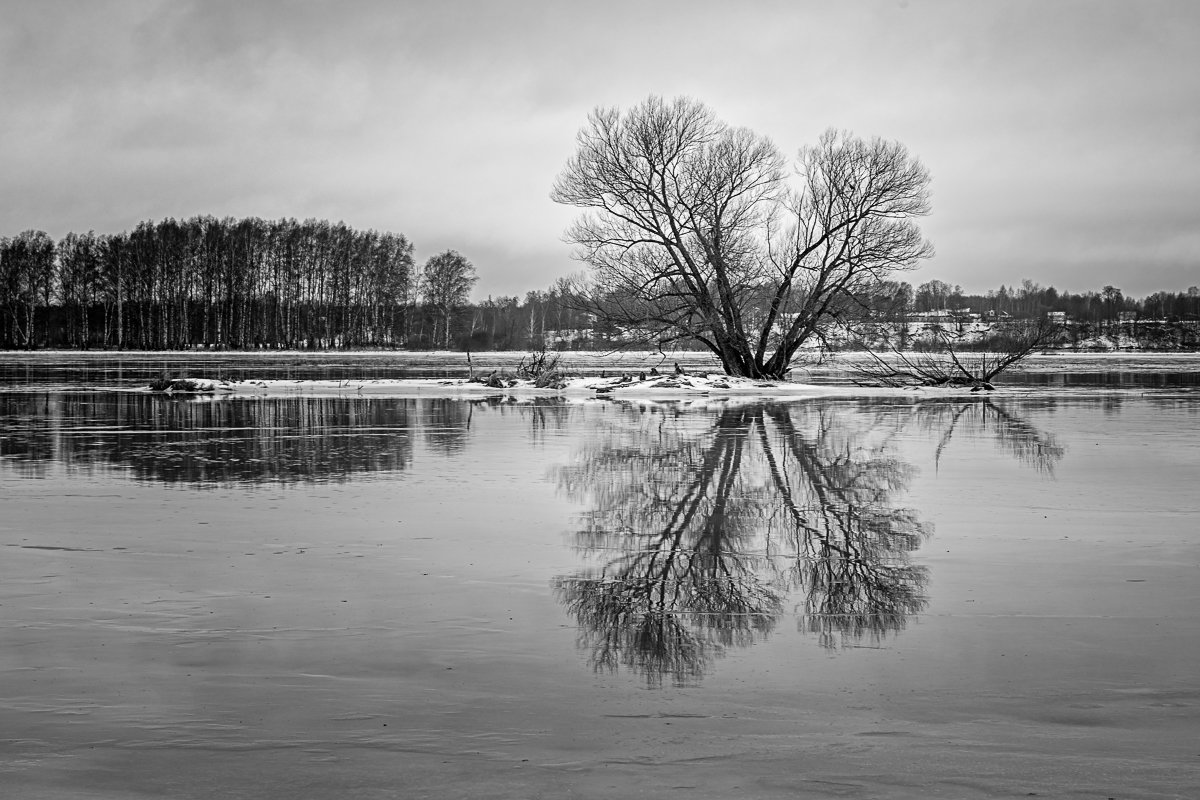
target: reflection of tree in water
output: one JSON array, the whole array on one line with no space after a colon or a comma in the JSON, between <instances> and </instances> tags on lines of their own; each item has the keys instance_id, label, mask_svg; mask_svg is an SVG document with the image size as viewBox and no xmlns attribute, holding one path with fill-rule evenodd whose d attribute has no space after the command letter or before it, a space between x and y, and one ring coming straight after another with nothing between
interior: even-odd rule
<instances>
[{"instance_id":1,"label":"reflection of tree in water","mask_svg":"<svg viewBox=\"0 0 1200 800\"><path fill-rule=\"evenodd\" d=\"M469 436L473 408L470 404L447 398L433 398L426 401L422 408L424 412L421 422L426 441L430 449L443 455L450 456L460 453L465 447Z\"/></svg>"},{"instance_id":2,"label":"reflection of tree in water","mask_svg":"<svg viewBox=\"0 0 1200 800\"><path fill-rule=\"evenodd\" d=\"M42 475L50 464L58 463L73 471L120 468L137 479L176 483L215 484L269 481L283 483L341 481L355 473L404 470L412 463L412 427L425 416L425 400L324 397L184 399L132 393L37 393L0 396L0 456L23 475Z\"/></svg>"},{"instance_id":3,"label":"reflection of tree in water","mask_svg":"<svg viewBox=\"0 0 1200 800\"><path fill-rule=\"evenodd\" d=\"M783 543L777 549L788 565L784 578L789 587L802 590L801 625L831 648L846 639L856 642L868 637L875 641L904 627L909 617L925 606L926 568L910 565L907 555L918 548L928 532L913 510L894 506L896 496L906 490L914 469L890 454L889 430L878 415L860 411L847 421L848 408L767 407L758 432L776 501L783 511L775 524Z\"/></svg>"},{"instance_id":4,"label":"reflection of tree in water","mask_svg":"<svg viewBox=\"0 0 1200 800\"><path fill-rule=\"evenodd\" d=\"M142 393L91 392L0 392L0 466L26 477L44 476L55 463L74 473L117 468L137 479L173 483L214 484L269 482L285 483L342 481L357 473L406 471L412 464L415 444L422 438L431 454L458 457L470 442L472 415L482 408L489 413L518 414L529 419L529 432L533 441L568 428L571 408L563 398L487 398L471 401L450 398L308 397L174 397Z\"/></svg>"},{"instance_id":5,"label":"reflection of tree in water","mask_svg":"<svg viewBox=\"0 0 1200 800\"><path fill-rule=\"evenodd\" d=\"M596 571L557 581L557 592L579 621L597 667L613 668L622 663L656 681L669 674L678 682L698 678L707 662L730 644L748 644L771 628L781 608L779 590L762 577L765 553L753 547L760 509L741 467L748 448L746 409L723 412L707 435L696 436L689 423L702 420L658 414L643 416L632 436L613 439L559 474L562 485L575 497L593 497L595 507L579 535L582 548L619 553Z\"/></svg>"},{"instance_id":6,"label":"reflection of tree in water","mask_svg":"<svg viewBox=\"0 0 1200 800\"><path fill-rule=\"evenodd\" d=\"M1004 407L985 399L980 401L962 401L931 406L925 415L931 427L935 427L941 432L936 454L938 459L955 434L965 427L972 431L986 432L992 436L998 445L1007 451L1020 462L1048 475L1053 475L1054 467L1066 452L1053 436L1038 429L1027 420Z\"/></svg>"},{"instance_id":7,"label":"reflection of tree in water","mask_svg":"<svg viewBox=\"0 0 1200 800\"><path fill-rule=\"evenodd\" d=\"M25 394L11 395L0 393L0 464L10 465L18 474L27 477L40 477L45 474L47 464L52 461L55 451L55 413L47 394Z\"/></svg>"},{"instance_id":8,"label":"reflection of tree in water","mask_svg":"<svg viewBox=\"0 0 1200 800\"><path fill-rule=\"evenodd\" d=\"M827 647L883 638L904 628L909 617L925 607L926 569L908 560L929 533L914 511L896 505L914 470L894 454L892 438L915 421L933 427L947 417L960 426L988 427L997 437L1045 436L1010 413L956 414L937 404L792 404L741 405L712 412L651 409L625 415L557 475L562 490L591 507L576 538L579 548L598 560L598 566L556 581L556 593L580 624L581 642L596 669L631 668L655 684L668 676L676 682L695 681L728 646L749 644L771 631L789 593L797 592L799 624Z\"/></svg>"},{"instance_id":9,"label":"reflection of tree in water","mask_svg":"<svg viewBox=\"0 0 1200 800\"><path fill-rule=\"evenodd\" d=\"M539 396L519 398L511 395L498 394L469 400L471 406L504 416L510 414L516 415L528 421L530 440L535 443L543 442L548 434L566 432L574 412L580 409L562 396Z\"/></svg>"},{"instance_id":10,"label":"reflection of tree in water","mask_svg":"<svg viewBox=\"0 0 1200 800\"><path fill-rule=\"evenodd\" d=\"M431 398L424 401L423 414L420 423L424 430L426 442L433 451L448 455L455 455L465 449L470 434L472 418L476 410L501 416L515 414L528 421L530 438L534 443L543 440L548 432L566 430L572 407L563 396L554 396L519 398L509 395L497 395L466 399Z\"/></svg>"}]
</instances>

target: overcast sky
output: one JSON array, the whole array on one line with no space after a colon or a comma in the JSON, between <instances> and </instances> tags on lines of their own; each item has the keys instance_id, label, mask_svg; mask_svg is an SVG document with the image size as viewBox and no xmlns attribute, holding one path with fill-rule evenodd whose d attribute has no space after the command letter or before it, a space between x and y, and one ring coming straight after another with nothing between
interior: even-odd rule
<instances>
[{"instance_id":1,"label":"overcast sky","mask_svg":"<svg viewBox=\"0 0 1200 800\"><path fill-rule=\"evenodd\" d=\"M58 239L70 231L120 232L146 220L198 215L320 218L407 235L420 261L448 247L461 251L479 270L475 298L540 289L580 268L561 236L575 211L552 204L547 195L592 107L627 107L652 94L700 98L726 121L768 135L789 156L831 126L902 141L931 169L934 213L922 223L938 254L909 279L916 284L935 278L976 292L1028 278L1074 292L1116 285L1132 296L1200 284L1200 2L881 0L874 2L668 2L487 0L291 2L196 0L0 0L0 236L38 228Z\"/></svg>"}]
</instances>

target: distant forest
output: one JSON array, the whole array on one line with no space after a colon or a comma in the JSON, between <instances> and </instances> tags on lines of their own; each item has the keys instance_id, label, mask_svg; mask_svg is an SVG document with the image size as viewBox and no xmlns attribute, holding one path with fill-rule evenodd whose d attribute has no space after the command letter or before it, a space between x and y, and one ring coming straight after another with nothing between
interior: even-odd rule
<instances>
[{"instance_id":1,"label":"distant forest","mask_svg":"<svg viewBox=\"0 0 1200 800\"><path fill-rule=\"evenodd\" d=\"M911 301L908 305L912 312L951 311L969 311L987 316L1006 314L1015 318L1034 318L1049 312L1064 312L1069 319L1084 323L1104 323L1127 319L1175 322L1200 319L1200 286L1191 286L1184 292L1160 291L1140 299L1125 296L1119 288L1105 285L1102 290L1077 293L1059 292L1053 286L1043 287L1026 278L1019 286L1007 287L1003 285L984 294L965 294L960 286L954 286L935 280L921 284L914 290L909 289Z\"/></svg>"},{"instance_id":2,"label":"distant forest","mask_svg":"<svg viewBox=\"0 0 1200 800\"><path fill-rule=\"evenodd\" d=\"M355 230L341 222L198 217L141 223L130 232L114 234L70 233L57 243L43 231L29 231L0 239L0 349L78 348L161 350L198 348L235 349L291 349L432 348L441 344L438 331L440 312L413 256L413 244L402 234ZM1034 318L1054 310L1079 323L1101 327L1130 319L1185 323L1200 319L1200 289L1194 286L1183 292L1161 291L1141 299L1127 297L1115 286L1073 295L1027 281L978 295L933 279L916 287L895 282L879 309L890 319L935 311L971 312L988 317ZM456 349L610 348L622 335L574 309L567 283L561 281L545 291L530 291L522 298L505 296L464 304L454 312L451 343Z\"/></svg>"}]
</instances>

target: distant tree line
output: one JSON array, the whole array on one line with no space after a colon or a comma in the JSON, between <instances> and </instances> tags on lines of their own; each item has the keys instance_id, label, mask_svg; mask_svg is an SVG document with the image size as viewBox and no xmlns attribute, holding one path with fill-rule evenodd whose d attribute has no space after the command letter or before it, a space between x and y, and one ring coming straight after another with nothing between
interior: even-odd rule
<instances>
[{"instance_id":1,"label":"distant tree line","mask_svg":"<svg viewBox=\"0 0 1200 800\"><path fill-rule=\"evenodd\" d=\"M517 296L490 297L472 305L468 298L477 278L474 265L455 250L446 250L417 265L411 242L401 234L356 230L341 222L218 218L201 216L183 220L145 221L129 232L115 234L69 233L58 243L41 230L0 237L0 349L75 348L168 350L196 348L257 349L447 348L485 350L584 345L592 325L587 316L571 307L562 285Z\"/></svg>"},{"instance_id":2,"label":"distant tree line","mask_svg":"<svg viewBox=\"0 0 1200 800\"><path fill-rule=\"evenodd\" d=\"M355 230L340 222L217 218L208 217L140 223L133 231L115 234L71 233L56 243L42 231L28 231L0 241L0 344L8 348L49 346L154 349L178 349L202 344L226 348L367 346L397 342L404 338L416 287L411 243L402 235Z\"/></svg>"},{"instance_id":3,"label":"distant tree line","mask_svg":"<svg viewBox=\"0 0 1200 800\"><path fill-rule=\"evenodd\" d=\"M608 318L585 311L571 281L561 280L546 290L468 301L476 276L473 264L453 249L416 264L411 241L401 234L356 230L340 222L197 217L141 223L131 231L116 234L70 233L57 243L43 231L29 231L0 239L0 348L188 349L197 347L252 349L450 348L459 350L606 349L630 342L630 331ZM1194 286L1183 292L1158 292L1141 299L1130 298L1114 287L1080 293L1061 292L1029 281L975 295L935 279L915 286L901 281L881 281L859 294L860 305L874 316L897 321L915 313L969 308L977 313L1032 319L1058 310L1077 322L1104 325L1130 313L1143 320L1194 321L1200 318L1200 289ZM679 340L674 346L700 346Z\"/></svg>"},{"instance_id":4,"label":"distant tree line","mask_svg":"<svg viewBox=\"0 0 1200 800\"><path fill-rule=\"evenodd\" d=\"M1126 296L1119 288L1109 285L1098 291L1088 291L1080 293L1060 292L1052 286L1044 287L1026 278L1019 287L1001 286L984 294L965 294L960 286L952 286L936 279L921 284L914 289L906 284L898 290L909 297L908 308L914 312L967 309L980 314L1003 314L1016 318L1035 318L1050 312L1063 312L1070 319L1080 322L1100 323L1120 320L1122 312L1131 313L1138 319L1176 322L1200 319L1200 287L1192 286L1181 292L1159 291L1141 299Z\"/></svg>"}]
</instances>

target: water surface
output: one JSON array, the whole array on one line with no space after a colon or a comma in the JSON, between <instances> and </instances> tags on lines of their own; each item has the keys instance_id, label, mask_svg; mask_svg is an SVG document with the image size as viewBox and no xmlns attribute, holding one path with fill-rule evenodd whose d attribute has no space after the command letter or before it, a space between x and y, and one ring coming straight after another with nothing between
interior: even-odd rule
<instances>
[{"instance_id":1,"label":"water surface","mask_svg":"<svg viewBox=\"0 0 1200 800\"><path fill-rule=\"evenodd\" d=\"M13 797L874 797L1193 797L1200 794L1200 538L1200 404L1195 396L1108 392L1091 398L1040 391L969 401L635 402L337 398L175 398L87 389L68 385L0 391L0 721L0 788Z\"/></svg>"}]
</instances>

